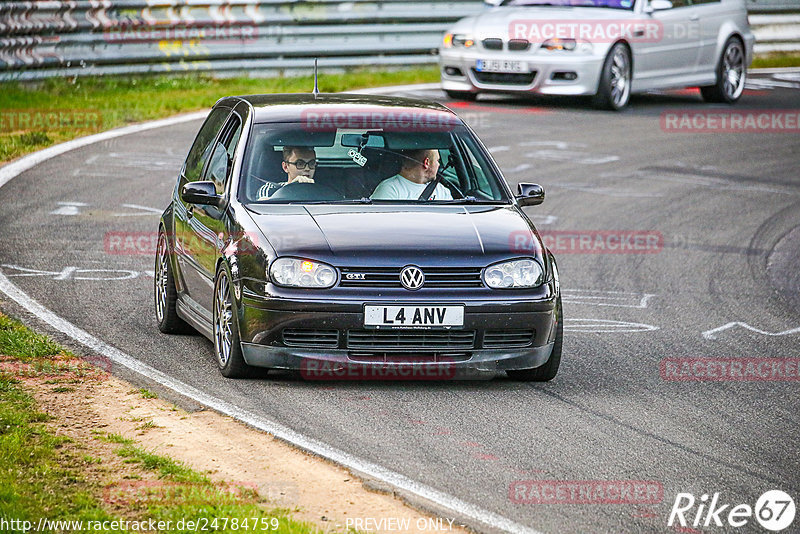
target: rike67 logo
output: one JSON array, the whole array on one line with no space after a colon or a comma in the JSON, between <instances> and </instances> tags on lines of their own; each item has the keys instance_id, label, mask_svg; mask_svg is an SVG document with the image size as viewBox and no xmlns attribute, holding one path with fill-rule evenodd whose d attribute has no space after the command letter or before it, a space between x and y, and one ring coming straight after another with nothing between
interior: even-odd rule
<instances>
[{"instance_id":1,"label":"rike67 logo","mask_svg":"<svg viewBox=\"0 0 800 534\"><path fill-rule=\"evenodd\" d=\"M703 528L710 527L743 527L749 524L753 518L765 529L774 532L781 532L794 522L796 511L795 503L790 495L780 490L771 490L762 494L757 500L754 507L744 503L736 505L725 503L720 497L720 493L714 493L712 497L704 493L698 500L692 493L678 493L675 500L667 522L667 526ZM747 532L754 532L751 528Z\"/></svg>"}]
</instances>

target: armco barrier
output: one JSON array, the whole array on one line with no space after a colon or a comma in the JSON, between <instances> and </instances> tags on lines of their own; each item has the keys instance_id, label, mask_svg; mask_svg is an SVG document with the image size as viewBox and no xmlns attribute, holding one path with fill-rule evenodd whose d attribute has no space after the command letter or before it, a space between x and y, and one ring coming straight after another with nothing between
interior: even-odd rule
<instances>
[{"instance_id":1,"label":"armco barrier","mask_svg":"<svg viewBox=\"0 0 800 534\"><path fill-rule=\"evenodd\" d=\"M48 77L124 73L160 73L194 71L212 71L219 74L241 72L267 76L310 71L311 59L318 56L321 67L328 69L364 65L404 66L436 63L435 51L446 28L458 19L482 11L487 6L480 0L221 0L42 0L38 1L0 1L0 80L28 80ZM793 9L800 11L800 0L751 0L748 4L753 12L775 14L751 16L760 43L758 51L800 49L797 15L777 14Z\"/></svg>"},{"instance_id":2,"label":"armco barrier","mask_svg":"<svg viewBox=\"0 0 800 534\"><path fill-rule=\"evenodd\" d=\"M246 71L268 76L281 74L288 70L309 69L312 57L320 57L320 67L344 67L360 65L401 65L434 63L436 59L432 52L437 46L445 29L456 20L485 9L481 1L469 0L435 0L426 2L397 0L328 0L306 1L273 0L76 0L72 1L0 2L0 80L113 73L175 72L195 70L208 71Z\"/></svg>"}]
</instances>

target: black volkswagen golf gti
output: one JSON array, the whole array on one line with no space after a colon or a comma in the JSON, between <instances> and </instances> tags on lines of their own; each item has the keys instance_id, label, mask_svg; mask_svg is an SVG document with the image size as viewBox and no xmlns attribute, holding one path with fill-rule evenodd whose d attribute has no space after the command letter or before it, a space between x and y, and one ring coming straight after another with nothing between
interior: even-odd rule
<instances>
[{"instance_id":1,"label":"black volkswagen golf gti","mask_svg":"<svg viewBox=\"0 0 800 534\"><path fill-rule=\"evenodd\" d=\"M554 259L521 207L542 203L545 192L536 184L520 184L514 196L494 161L472 130L444 105L417 100L357 95L310 95L229 96L216 103L195 139L160 224L155 270L155 311L161 332L172 333L193 328L212 340L218 367L225 377L243 377L254 367L300 371L306 378L447 378L496 376L501 370L518 380L545 381L556 377L561 355L563 325L558 273Z\"/></svg>"}]
</instances>

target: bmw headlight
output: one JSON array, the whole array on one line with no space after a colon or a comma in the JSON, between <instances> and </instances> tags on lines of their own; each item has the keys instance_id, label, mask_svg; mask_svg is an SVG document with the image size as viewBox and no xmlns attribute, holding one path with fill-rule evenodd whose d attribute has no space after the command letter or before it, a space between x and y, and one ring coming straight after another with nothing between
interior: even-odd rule
<instances>
[{"instance_id":1,"label":"bmw headlight","mask_svg":"<svg viewBox=\"0 0 800 534\"><path fill-rule=\"evenodd\" d=\"M330 288L335 284L337 277L335 269L327 264L299 258L277 258L270 267L270 278L277 285L290 287L313 288Z\"/></svg>"},{"instance_id":2,"label":"bmw headlight","mask_svg":"<svg viewBox=\"0 0 800 534\"><path fill-rule=\"evenodd\" d=\"M447 33L444 37L443 44L444 48L471 48L475 43L473 38L465 34L457 34Z\"/></svg>"},{"instance_id":3,"label":"bmw headlight","mask_svg":"<svg viewBox=\"0 0 800 534\"><path fill-rule=\"evenodd\" d=\"M543 278L544 274L541 265L536 261L532 259L519 259L493 264L486 268L484 274L484 281L488 287L496 289L525 288L537 287L543 283Z\"/></svg>"}]
</instances>

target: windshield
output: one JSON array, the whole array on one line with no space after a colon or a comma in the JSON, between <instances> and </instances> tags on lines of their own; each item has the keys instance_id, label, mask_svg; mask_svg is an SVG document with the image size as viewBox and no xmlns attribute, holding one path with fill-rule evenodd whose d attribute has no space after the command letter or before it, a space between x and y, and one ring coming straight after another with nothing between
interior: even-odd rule
<instances>
[{"instance_id":1,"label":"windshield","mask_svg":"<svg viewBox=\"0 0 800 534\"><path fill-rule=\"evenodd\" d=\"M248 141L239 193L240 201L247 203L506 203L510 200L501 179L474 136L452 115L436 111L436 120L394 120L388 112L374 113L368 123L361 119L319 120L291 123L257 123ZM415 113L429 113L426 109Z\"/></svg>"},{"instance_id":2,"label":"windshield","mask_svg":"<svg viewBox=\"0 0 800 534\"><path fill-rule=\"evenodd\" d=\"M633 9L634 0L507 0L501 4L504 6L560 6L583 7L594 7L623 9Z\"/></svg>"}]
</instances>

